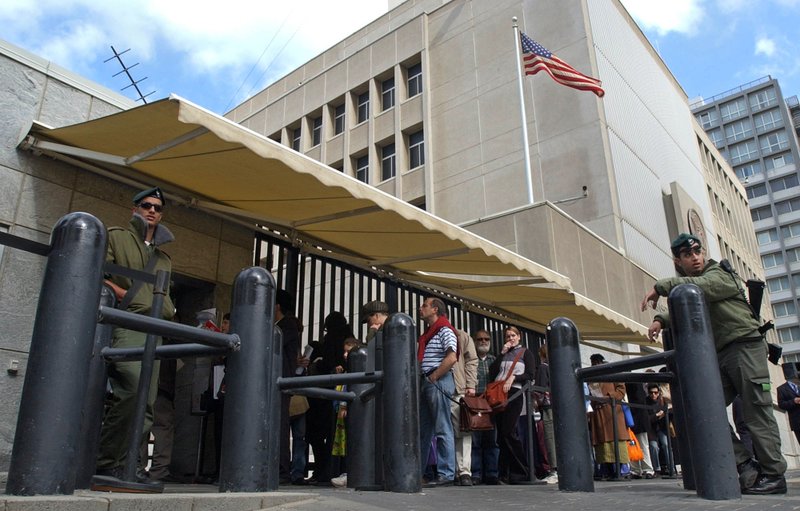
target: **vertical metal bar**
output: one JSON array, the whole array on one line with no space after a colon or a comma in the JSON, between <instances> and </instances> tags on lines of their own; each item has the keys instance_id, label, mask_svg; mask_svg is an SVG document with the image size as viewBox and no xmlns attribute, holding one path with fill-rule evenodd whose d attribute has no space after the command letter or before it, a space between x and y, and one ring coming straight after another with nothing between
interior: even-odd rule
<instances>
[{"instance_id":1,"label":"vertical metal bar","mask_svg":"<svg viewBox=\"0 0 800 511\"><path fill-rule=\"evenodd\" d=\"M306 267L307 265L305 256L299 252L294 256L294 260L297 261L298 270L297 287L297 311L298 317L304 325L309 325L309 316L305 315L305 285ZM313 339L312 337L308 336L306 338L309 341ZM308 331L304 329L304 333L308 335Z\"/></svg>"},{"instance_id":2,"label":"vertical metal bar","mask_svg":"<svg viewBox=\"0 0 800 511\"><path fill-rule=\"evenodd\" d=\"M278 468L280 417L280 392L277 386L277 379L280 374L280 335L274 335L274 309L276 285L271 273L262 268L254 267L241 271L234 282L231 316L231 333L238 334L241 340L241 350L227 355L225 422L223 430L219 491L244 492L272 491L278 489Z\"/></svg>"},{"instance_id":3,"label":"vertical metal bar","mask_svg":"<svg viewBox=\"0 0 800 511\"><path fill-rule=\"evenodd\" d=\"M728 424L723 391L707 306L703 293L695 284L682 284L673 289L668 298L678 378L682 389L691 389L692 395L683 397L686 417L702 417L703 420L694 421L687 432L689 447L694 455L692 459L698 496L711 500L739 499L741 495L738 478L735 469L735 459L730 438L724 432L728 430Z\"/></svg>"},{"instance_id":4,"label":"vertical metal bar","mask_svg":"<svg viewBox=\"0 0 800 511\"><path fill-rule=\"evenodd\" d=\"M74 492L76 473L76 445L80 441L81 415L85 396L93 338L95 332L107 239L106 231L101 221L86 213L69 213L56 222L51 237L51 250L48 256L35 319L25 379L22 393L5 493L12 495L68 495Z\"/></svg>"},{"instance_id":5,"label":"vertical metal bar","mask_svg":"<svg viewBox=\"0 0 800 511\"><path fill-rule=\"evenodd\" d=\"M253 262L253 266L260 266L263 240L263 236L259 233L256 233L255 242Z\"/></svg>"},{"instance_id":6,"label":"vertical metal bar","mask_svg":"<svg viewBox=\"0 0 800 511\"><path fill-rule=\"evenodd\" d=\"M674 362L674 358L669 358L666 364L667 370L677 375L670 384L670 391L672 399L673 409L673 415L677 432L676 439L681 459L681 475L684 489L691 490L696 490L693 465L693 457L689 447L688 440L687 423L684 410L684 395L678 375L679 369ZM667 328L662 331L662 340L665 351L674 350L674 345L672 339L671 330Z\"/></svg>"},{"instance_id":7,"label":"vertical metal bar","mask_svg":"<svg viewBox=\"0 0 800 511\"><path fill-rule=\"evenodd\" d=\"M310 269L309 290L309 298L308 302L309 306L308 322L307 323L308 339L312 340L316 339L315 334L315 323L314 319L315 315L315 305L316 287L317 283L316 280L317 258L312 255L309 258ZM322 325L320 325L320 332L322 328ZM318 336L321 340L322 335Z\"/></svg>"},{"instance_id":8,"label":"vertical metal bar","mask_svg":"<svg viewBox=\"0 0 800 511\"><path fill-rule=\"evenodd\" d=\"M320 327L320 338L324 337L324 321L327 309L326 299L327 271L327 264L324 259L320 259L319 302L318 320Z\"/></svg>"},{"instance_id":9,"label":"vertical metal bar","mask_svg":"<svg viewBox=\"0 0 800 511\"><path fill-rule=\"evenodd\" d=\"M328 305L329 303L329 311L334 311L336 307L336 298L335 294L336 288L336 266L328 262L328 266L330 267L330 280L328 284L329 288Z\"/></svg>"},{"instance_id":10,"label":"vertical metal bar","mask_svg":"<svg viewBox=\"0 0 800 511\"><path fill-rule=\"evenodd\" d=\"M355 277L354 273L351 268L348 273L349 275L349 280L348 284L349 292L348 294L350 303L348 319L350 324L354 326L355 313L358 311L360 315L360 308L355 295ZM353 331L358 331L356 327ZM363 319L359 317L359 320Z\"/></svg>"},{"instance_id":11,"label":"vertical metal bar","mask_svg":"<svg viewBox=\"0 0 800 511\"><path fill-rule=\"evenodd\" d=\"M346 276L345 268L340 265L339 268L339 281L336 287L338 291L339 295L339 310L344 314L347 309L346 308L345 292ZM352 317L349 322L352 326ZM352 316L352 308L350 312Z\"/></svg>"},{"instance_id":12,"label":"vertical metal bar","mask_svg":"<svg viewBox=\"0 0 800 511\"><path fill-rule=\"evenodd\" d=\"M384 473L385 489L394 492L414 493L421 491L418 401L418 384L417 365L414 351L415 331L412 319L407 314L397 313L390 316L384 325L383 351L383 372L384 418L382 426L383 437Z\"/></svg>"},{"instance_id":13,"label":"vertical metal bar","mask_svg":"<svg viewBox=\"0 0 800 511\"><path fill-rule=\"evenodd\" d=\"M358 489L376 489L375 472L375 399L370 399L366 401L357 398L348 405L347 420L347 427L349 431L347 438L347 469L348 474L347 483L348 487ZM356 350L352 350L348 357L348 372L364 372L367 367L367 350L363 347ZM349 389L357 395L369 388L371 384L358 383L349 385Z\"/></svg>"},{"instance_id":14,"label":"vertical metal bar","mask_svg":"<svg viewBox=\"0 0 800 511\"><path fill-rule=\"evenodd\" d=\"M141 447L145 415L155 364L155 351L160 337L155 334L147 334L142 358L133 418L130 426L128 440L128 448L124 468L124 481L136 482L136 471L139 452ZM150 317L161 318L163 305L169 283L169 272L158 269L153 290L153 297L151 306Z\"/></svg>"},{"instance_id":15,"label":"vertical metal bar","mask_svg":"<svg viewBox=\"0 0 800 511\"><path fill-rule=\"evenodd\" d=\"M557 460L569 460L569 463L560 463L558 483L560 491L571 491L594 492L591 452L583 389L583 385L576 372L581 366L578 330L570 320L560 317L551 321L547 328L547 342L550 364L552 407L554 415L554 428Z\"/></svg>"},{"instance_id":16,"label":"vertical metal bar","mask_svg":"<svg viewBox=\"0 0 800 511\"><path fill-rule=\"evenodd\" d=\"M277 245L276 247L278 255L277 274L276 284L278 288L286 289L289 292L294 296L294 291L288 284L287 280L285 279L286 273L285 266L286 254L286 250L281 245Z\"/></svg>"},{"instance_id":17,"label":"vertical metal bar","mask_svg":"<svg viewBox=\"0 0 800 511\"><path fill-rule=\"evenodd\" d=\"M394 312L400 310L398 307L398 292L397 285L391 282L387 282L385 287L386 293L385 297L385 301L388 305L389 311Z\"/></svg>"},{"instance_id":18,"label":"vertical metal bar","mask_svg":"<svg viewBox=\"0 0 800 511\"><path fill-rule=\"evenodd\" d=\"M105 400L107 380L107 366L101 354L103 348L110 346L112 334L113 325L97 323L96 327L88 377L86 396L82 414L80 438L83 440L77 444L76 488L87 489L91 487L91 480L96 468L97 456L99 448L99 440ZM113 290L104 284L101 292L100 305L114 308L116 299Z\"/></svg>"}]
</instances>

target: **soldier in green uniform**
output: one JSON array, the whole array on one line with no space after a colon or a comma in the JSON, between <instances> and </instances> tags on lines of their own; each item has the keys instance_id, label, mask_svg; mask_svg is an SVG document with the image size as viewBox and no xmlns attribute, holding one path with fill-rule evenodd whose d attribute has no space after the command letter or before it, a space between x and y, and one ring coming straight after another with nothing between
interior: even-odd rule
<instances>
[{"instance_id":1,"label":"soldier in green uniform","mask_svg":"<svg viewBox=\"0 0 800 511\"><path fill-rule=\"evenodd\" d=\"M643 312L649 303L654 309L660 296L668 296L671 289L680 284L691 283L697 285L703 292L708 305L726 405L730 404L737 395L741 396L744 407L744 417L753 439L753 446L758 463L751 459L750 454L731 429L731 433L742 492L746 494L785 494L787 489L784 475L787 465L781 453L781 443L777 423L773 415L771 389L767 358L767 345L759 328L759 324L740 290L736 277L710 258L707 262L699 238L690 234L682 233L670 244L676 269L681 276L658 280L640 304ZM658 313L648 331L651 340L655 340L662 329L670 324L667 313Z\"/></svg>"},{"instance_id":2,"label":"soldier in green uniform","mask_svg":"<svg viewBox=\"0 0 800 511\"><path fill-rule=\"evenodd\" d=\"M132 217L127 228L111 227L108 233L107 261L130 268L154 273L159 270L171 271L170 257L160 249L162 245L174 240L173 234L161 223L165 201L162 191L157 186L134 195ZM107 410L103 420L96 474L121 478L129 443L128 435L133 418L141 365L139 361L109 363L108 376L113 393L107 405ZM137 284L122 276L108 276L105 282L114 290L120 308L139 314L149 315L153 296L153 284ZM141 347L145 344L147 334L114 327L111 346L120 348ZM148 439L153 419L153 406L158 388L159 364L156 360L151 380L142 441ZM163 319L171 319L174 314L174 306L168 295L164 297L162 315Z\"/></svg>"}]
</instances>

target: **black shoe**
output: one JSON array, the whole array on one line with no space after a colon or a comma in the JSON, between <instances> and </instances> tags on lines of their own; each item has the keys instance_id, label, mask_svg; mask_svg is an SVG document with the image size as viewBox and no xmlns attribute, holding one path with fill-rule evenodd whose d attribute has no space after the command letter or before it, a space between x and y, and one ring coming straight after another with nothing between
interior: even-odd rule
<instances>
[{"instance_id":1,"label":"black shoe","mask_svg":"<svg viewBox=\"0 0 800 511\"><path fill-rule=\"evenodd\" d=\"M756 482L758 478L760 470L760 467L754 459L750 459L737 465L737 471L739 475L740 488L744 490L753 486Z\"/></svg>"},{"instance_id":2,"label":"black shoe","mask_svg":"<svg viewBox=\"0 0 800 511\"><path fill-rule=\"evenodd\" d=\"M460 486L472 486L473 482L471 476L468 474L463 474L459 476L458 481Z\"/></svg>"},{"instance_id":3,"label":"black shoe","mask_svg":"<svg viewBox=\"0 0 800 511\"><path fill-rule=\"evenodd\" d=\"M756 495L787 494L787 488L786 481L784 476L770 475L762 474L753 485L748 488L742 490L742 494Z\"/></svg>"},{"instance_id":4,"label":"black shoe","mask_svg":"<svg viewBox=\"0 0 800 511\"><path fill-rule=\"evenodd\" d=\"M291 484L293 485L300 486L306 486L310 484L307 480L301 477L299 477L291 480Z\"/></svg>"},{"instance_id":5,"label":"black shoe","mask_svg":"<svg viewBox=\"0 0 800 511\"><path fill-rule=\"evenodd\" d=\"M440 477L436 479L425 483L422 487L429 488L452 486L455 480L446 478Z\"/></svg>"}]
</instances>

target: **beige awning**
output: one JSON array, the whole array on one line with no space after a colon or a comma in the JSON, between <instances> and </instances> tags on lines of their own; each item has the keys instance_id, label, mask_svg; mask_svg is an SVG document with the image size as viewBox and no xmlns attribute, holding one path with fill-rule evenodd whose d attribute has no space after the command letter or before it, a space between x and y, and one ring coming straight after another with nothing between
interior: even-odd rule
<instances>
[{"instance_id":1,"label":"beige awning","mask_svg":"<svg viewBox=\"0 0 800 511\"><path fill-rule=\"evenodd\" d=\"M542 329L552 319L561 315L573 320L584 338L620 341L646 344L646 327L572 291L568 278L474 234L307 157L180 98L174 97L80 124L54 129L34 125L28 144L43 152L88 162L150 183L155 179L196 207L229 213L275 228L314 251L317 247L331 251L328 256L391 274L396 278L446 290Z\"/></svg>"}]
</instances>

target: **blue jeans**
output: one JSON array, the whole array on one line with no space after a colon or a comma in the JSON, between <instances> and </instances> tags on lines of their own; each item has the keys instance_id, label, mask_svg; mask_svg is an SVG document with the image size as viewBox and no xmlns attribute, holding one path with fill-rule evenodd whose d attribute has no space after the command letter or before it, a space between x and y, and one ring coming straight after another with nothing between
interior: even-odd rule
<instances>
[{"instance_id":1,"label":"blue jeans","mask_svg":"<svg viewBox=\"0 0 800 511\"><path fill-rule=\"evenodd\" d=\"M496 429L485 431L476 431L472 433L472 453L471 470L473 478L480 480L484 480L487 478L494 478L498 477L498 466L499 448L497 444L496 433Z\"/></svg>"},{"instance_id":2,"label":"blue jeans","mask_svg":"<svg viewBox=\"0 0 800 511\"><path fill-rule=\"evenodd\" d=\"M439 478L451 480L455 479L455 456L454 433L451 417L450 404L448 397L455 393L455 386L453 374L449 372L434 384L423 376L420 388L420 433L421 473L424 475L433 436L437 437L437 470Z\"/></svg>"},{"instance_id":3,"label":"blue jeans","mask_svg":"<svg viewBox=\"0 0 800 511\"><path fill-rule=\"evenodd\" d=\"M656 470L660 467L662 474L668 474L670 471L670 467L673 467L672 453L669 448L666 431L661 430L656 431L656 440L649 440L652 461L653 465Z\"/></svg>"},{"instance_id":4,"label":"blue jeans","mask_svg":"<svg viewBox=\"0 0 800 511\"><path fill-rule=\"evenodd\" d=\"M304 413L290 418L290 424L292 435L291 469L290 476L292 480L305 478L306 466L306 442L305 438L306 422L306 414Z\"/></svg>"}]
</instances>

